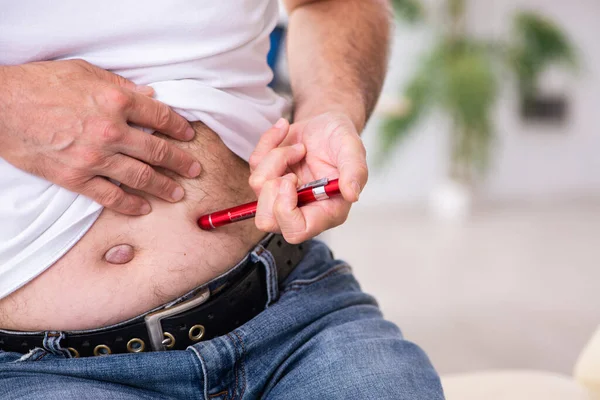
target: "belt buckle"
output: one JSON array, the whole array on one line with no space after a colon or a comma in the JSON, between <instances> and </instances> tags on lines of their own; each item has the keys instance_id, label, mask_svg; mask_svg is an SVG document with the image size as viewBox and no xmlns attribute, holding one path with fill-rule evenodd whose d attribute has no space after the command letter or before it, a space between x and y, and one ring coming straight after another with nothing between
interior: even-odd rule
<instances>
[{"instance_id":1,"label":"belt buckle","mask_svg":"<svg viewBox=\"0 0 600 400\"><path fill-rule=\"evenodd\" d=\"M165 351L166 349L163 340L165 340L161 323L162 319L182 313L191 309L207 301L210 296L210 290L206 288L192 298L172 307L154 312L149 314L144 317L150 341L150 345L153 351Z\"/></svg>"}]
</instances>

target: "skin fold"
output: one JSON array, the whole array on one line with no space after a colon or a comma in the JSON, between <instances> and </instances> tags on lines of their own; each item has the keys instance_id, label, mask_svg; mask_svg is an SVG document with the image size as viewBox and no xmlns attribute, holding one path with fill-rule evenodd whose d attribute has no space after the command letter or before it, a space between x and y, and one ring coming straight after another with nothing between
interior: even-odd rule
<instances>
[{"instance_id":1,"label":"skin fold","mask_svg":"<svg viewBox=\"0 0 600 400\"><path fill-rule=\"evenodd\" d=\"M248 163L235 156L210 129L199 122L190 125L178 115L151 98L153 92L86 63L53 61L15 67L0 67L0 85L7 88L0 96L0 133L0 155L15 166L99 201L107 207L86 235L53 266L14 293L0 300L0 328L18 330L66 330L96 328L125 320L164 303L217 276L238 262L267 232L281 232L289 243L299 243L344 222L367 182L366 152L359 136L377 100L385 74L391 15L389 4L381 0L287 0L289 14L288 57L295 102L294 124L284 120L265 133ZM196 219L203 214L259 198L257 218L208 232L198 229ZM323 177L339 178L342 197L297 208L295 185ZM56 121L39 118L35 111L42 104L61 112L48 112ZM162 134L148 135L131 127L128 122L154 128ZM39 138L47 125L72 128ZM50 85L61 94L49 101L47 92L38 88ZM124 183L120 188L101 177L105 175Z\"/></svg>"}]
</instances>

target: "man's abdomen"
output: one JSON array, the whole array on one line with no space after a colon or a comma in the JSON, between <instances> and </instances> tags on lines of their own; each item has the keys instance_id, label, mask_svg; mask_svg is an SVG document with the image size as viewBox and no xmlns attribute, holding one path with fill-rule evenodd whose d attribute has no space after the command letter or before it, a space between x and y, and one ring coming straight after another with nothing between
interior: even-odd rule
<instances>
[{"instance_id":1,"label":"man's abdomen","mask_svg":"<svg viewBox=\"0 0 600 400\"><path fill-rule=\"evenodd\" d=\"M179 145L195 155L204 169L198 178L181 180L186 192L184 200L174 205L155 198L149 198L153 210L148 216L130 217L105 210L85 236L66 254L44 273L8 297L0 300L0 328L25 331L48 330L72 330L96 328L125 320L178 297L193 288L218 276L241 259L264 234L256 229L252 221L246 221L208 232L200 230L196 224L197 218L204 213L252 200L254 196L247 183L249 172L247 164L232 153L213 132L200 123L194 123L197 135L193 142ZM133 249L133 258L125 264L111 264L105 260L106 251L120 245L130 245Z\"/></svg>"}]
</instances>

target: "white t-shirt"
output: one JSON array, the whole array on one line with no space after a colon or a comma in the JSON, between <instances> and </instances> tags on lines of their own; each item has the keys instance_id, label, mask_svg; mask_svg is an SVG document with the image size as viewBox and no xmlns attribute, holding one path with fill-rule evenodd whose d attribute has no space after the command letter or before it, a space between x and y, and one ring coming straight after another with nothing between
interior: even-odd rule
<instances>
[{"instance_id":1,"label":"white t-shirt","mask_svg":"<svg viewBox=\"0 0 600 400\"><path fill-rule=\"evenodd\" d=\"M106 0L99 2L75 0L28 0L4 2L0 10L0 65L15 65L36 61L81 58L95 65L123 76L137 83L152 86L156 92L156 99L169 105L190 121L200 120L216 132L233 152L247 161L259 138L284 112L287 104L267 87L273 75L265 60L269 47L269 35L276 23L278 15L278 0L222 0L217 2L194 0ZM0 158L0 298L5 297L43 272L71 248L89 229L100 214L102 207L89 199L17 169Z\"/></svg>"}]
</instances>

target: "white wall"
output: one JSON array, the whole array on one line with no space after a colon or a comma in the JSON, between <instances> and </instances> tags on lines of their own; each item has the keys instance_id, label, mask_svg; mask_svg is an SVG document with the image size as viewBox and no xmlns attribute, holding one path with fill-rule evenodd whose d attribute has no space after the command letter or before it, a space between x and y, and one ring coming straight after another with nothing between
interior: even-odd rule
<instances>
[{"instance_id":1,"label":"white wall","mask_svg":"<svg viewBox=\"0 0 600 400\"><path fill-rule=\"evenodd\" d=\"M600 136L598 120L600 112L600 0L472 0L468 19L470 28L475 34L498 38L505 37L510 28L511 16L515 10L527 8L539 11L551 17L565 29L578 47L582 68L576 78L563 73L548 75L548 84L566 88L570 99L569 120L562 125L531 124L520 119L511 82L507 81L497 108L497 137L495 159L487 180L481 189L482 196L496 200L560 200L600 193ZM444 118L438 115L425 120L395 153L393 160L385 168L377 170L372 166L370 182L361 200L360 206L368 207L391 203L414 204L426 200L430 192L445 175L446 167L447 139ZM430 42L432 36L425 29L399 25L396 31L389 76L384 89L384 96L394 96L414 67L415 61ZM371 157L375 156L378 120L376 116L365 130L364 139ZM429 3L439 3L439 0L430 0Z\"/></svg>"}]
</instances>

